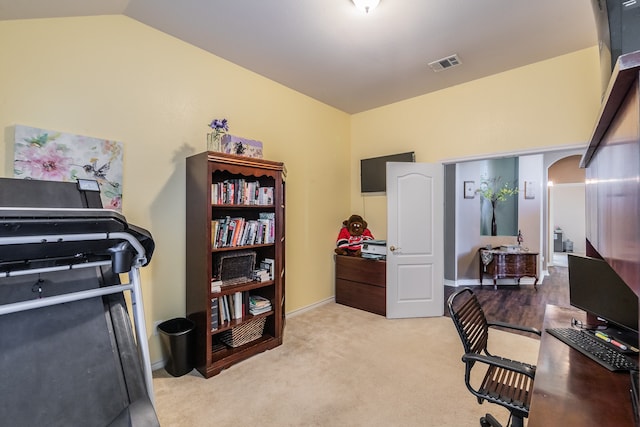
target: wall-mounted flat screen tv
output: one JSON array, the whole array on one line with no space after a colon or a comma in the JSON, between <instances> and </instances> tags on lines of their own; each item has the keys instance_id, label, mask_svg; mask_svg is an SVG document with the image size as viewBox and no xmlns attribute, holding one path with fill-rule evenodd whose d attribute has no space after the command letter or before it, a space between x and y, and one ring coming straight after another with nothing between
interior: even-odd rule
<instances>
[{"instance_id":1,"label":"wall-mounted flat screen tv","mask_svg":"<svg viewBox=\"0 0 640 427\"><path fill-rule=\"evenodd\" d=\"M360 172L361 170L361 193L386 192L386 162L415 162L415 156L414 152L405 152L407 153L402 153L372 158L361 159Z\"/></svg>"}]
</instances>

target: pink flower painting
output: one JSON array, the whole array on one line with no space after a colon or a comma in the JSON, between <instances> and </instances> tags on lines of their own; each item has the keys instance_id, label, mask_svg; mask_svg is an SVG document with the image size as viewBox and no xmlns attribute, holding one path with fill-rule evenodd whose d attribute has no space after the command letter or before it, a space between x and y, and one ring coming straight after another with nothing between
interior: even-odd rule
<instances>
[{"instance_id":1,"label":"pink flower painting","mask_svg":"<svg viewBox=\"0 0 640 427\"><path fill-rule=\"evenodd\" d=\"M100 187L102 203L104 208L122 211L122 143L113 141L94 138L23 126L15 126L14 162L14 177L18 178L74 182L78 179L92 179L97 181Z\"/></svg>"}]
</instances>

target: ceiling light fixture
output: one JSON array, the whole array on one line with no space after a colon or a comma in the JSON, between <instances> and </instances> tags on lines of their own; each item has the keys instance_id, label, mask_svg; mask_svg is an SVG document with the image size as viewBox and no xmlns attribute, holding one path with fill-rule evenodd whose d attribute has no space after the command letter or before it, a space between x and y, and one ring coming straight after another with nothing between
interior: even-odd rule
<instances>
[{"instance_id":1,"label":"ceiling light fixture","mask_svg":"<svg viewBox=\"0 0 640 427\"><path fill-rule=\"evenodd\" d=\"M366 12L364 13L368 13L377 7L380 1L381 0L352 0L355 6L360 10Z\"/></svg>"}]
</instances>

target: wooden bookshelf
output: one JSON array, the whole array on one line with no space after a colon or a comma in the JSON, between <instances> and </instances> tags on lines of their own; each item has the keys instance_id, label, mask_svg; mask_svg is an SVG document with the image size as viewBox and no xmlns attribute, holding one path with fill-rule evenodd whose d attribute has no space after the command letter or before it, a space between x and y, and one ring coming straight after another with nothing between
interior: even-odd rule
<instances>
[{"instance_id":1,"label":"wooden bookshelf","mask_svg":"<svg viewBox=\"0 0 640 427\"><path fill-rule=\"evenodd\" d=\"M284 267L285 261L285 183L286 169L282 163L214 152L205 152L186 158L186 309L187 317L195 322L195 366L206 379L213 376L236 363L263 351L279 346L282 342L284 323L285 281ZM254 251L256 266L265 258L274 259L273 277L269 280L261 281L250 280L229 284L223 283L219 292L212 290L211 283L216 267L216 255L233 255L235 251ZM242 237L237 238L235 245L221 244L214 248L212 221L229 218L242 218L247 222L261 219L261 213L273 219L273 237L269 242L259 241L241 245ZM259 295L271 301L271 311L254 315L250 314L246 304L242 305L241 317L223 321L212 307L212 300L232 295L237 293ZM264 318L265 322L262 334L248 343L236 346L231 346L221 341L222 335ZM246 183L257 184L261 188L273 188L272 199L267 203L250 201L236 192ZM227 182L236 186L223 189L234 193L234 200L222 200L219 196L222 186L218 185L215 192L212 186Z\"/></svg>"}]
</instances>

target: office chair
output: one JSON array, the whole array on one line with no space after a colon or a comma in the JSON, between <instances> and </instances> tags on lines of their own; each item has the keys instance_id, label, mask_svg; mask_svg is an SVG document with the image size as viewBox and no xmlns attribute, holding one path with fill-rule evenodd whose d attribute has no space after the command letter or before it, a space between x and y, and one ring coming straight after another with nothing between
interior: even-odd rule
<instances>
[{"instance_id":1,"label":"office chair","mask_svg":"<svg viewBox=\"0 0 640 427\"><path fill-rule=\"evenodd\" d=\"M465 288L451 295L448 300L448 308L452 319L461 338L464 349L462 360L465 364L465 383L467 387L477 398L480 405L485 401L498 404L506 408L511 412L507 426L518 427L523 427L523 419L528 417L531 396L536 367L528 364L492 355L487 348L490 327L499 327L541 335L540 331L534 328L527 327L500 322L488 322L477 298L469 288ZM481 427L503 427L494 417L487 413L480 421ZM472 371L474 367L486 371L480 384L471 384L479 381L472 381Z\"/></svg>"}]
</instances>

